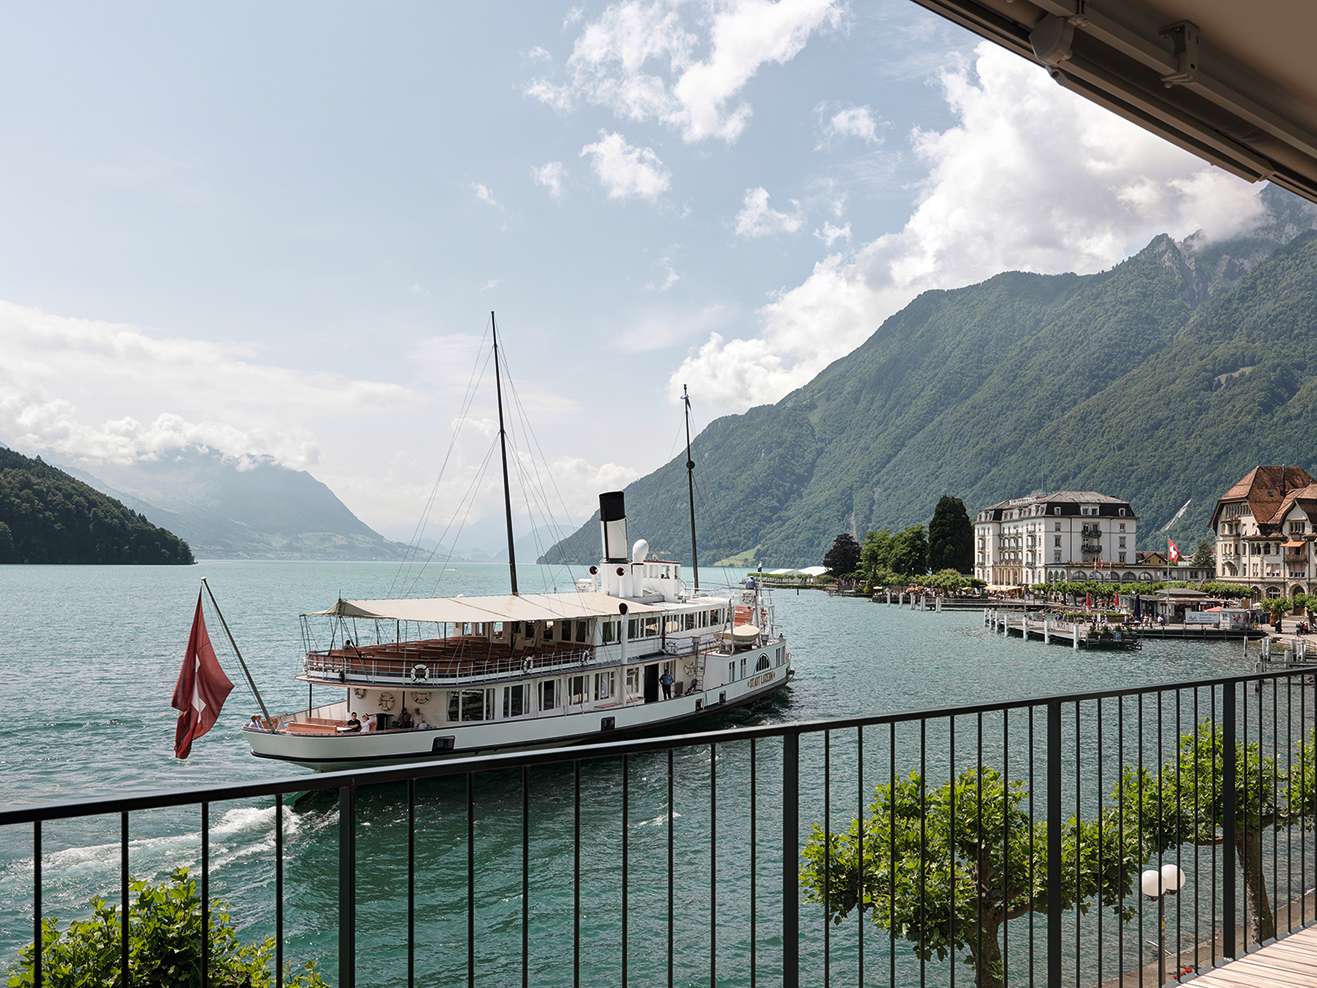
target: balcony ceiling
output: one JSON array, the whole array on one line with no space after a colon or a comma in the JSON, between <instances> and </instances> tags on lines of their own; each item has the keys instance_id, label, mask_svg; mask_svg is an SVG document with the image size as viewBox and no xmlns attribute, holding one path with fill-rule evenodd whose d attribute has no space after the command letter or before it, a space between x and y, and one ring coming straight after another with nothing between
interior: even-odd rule
<instances>
[{"instance_id":1,"label":"balcony ceiling","mask_svg":"<svg viewBox=\"0 0 1317 988\"><path fill-rule=\"evenodd\" d=\"M921 5L1049 69L1056 82L1248 181L1267 180L1317 202L1317 62L1312 45L1317 36L1317 3L1312 0L973 0L913 0Z\"/></svg>"}]
</instances>

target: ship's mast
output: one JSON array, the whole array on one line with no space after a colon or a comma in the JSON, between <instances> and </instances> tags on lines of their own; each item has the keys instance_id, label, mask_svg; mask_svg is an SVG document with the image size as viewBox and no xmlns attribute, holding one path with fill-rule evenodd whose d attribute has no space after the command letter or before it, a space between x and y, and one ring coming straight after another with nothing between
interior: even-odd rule
<instances>
[{"instance_id":1,"label":"ship's mast","mask_svg":"<svg viewBox=\"0 0 1317 988\"><path fill-rule=\"evenodd\" d=\"M689 423L690 403L687 387L683 383L683 393L682 398L684 406L687 461L689 509L692 566L694 589L698 594L699 586L698 559L696 537L695 510L693 488L693 476L694 464L691 453L690 427Z\"/></svg>"},{"instance_id":2,"label":"ship's mast","mask_svg":"<svg viewBox=\"0 0 1317 988\"><path fill-rule=\"evenodd\" d=\"M491 310L491 328L493 341L500 442L508 553L511 591L514 596L518 594L517 577L507 461L503 406L501 395L501 378L495 313Z\"/></svg>"}]
</instances>

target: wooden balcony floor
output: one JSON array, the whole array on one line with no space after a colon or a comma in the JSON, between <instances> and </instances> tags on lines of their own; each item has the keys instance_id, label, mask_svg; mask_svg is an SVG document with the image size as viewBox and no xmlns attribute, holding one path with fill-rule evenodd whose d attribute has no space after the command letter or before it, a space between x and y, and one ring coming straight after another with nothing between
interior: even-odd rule
<instances>
[{"instance_id":1,"label":"wooden balcony floor","mask_svg":"<svg viewBox=\"0 0 1317 988\"><path fill-rule=\"evenodd\" d=\"M1192 981L1193 985L1208 988L1317 988L1317 927L1311 927L1287 936L1242 958L1200 976Z\"/></svg>"}]
</instances>

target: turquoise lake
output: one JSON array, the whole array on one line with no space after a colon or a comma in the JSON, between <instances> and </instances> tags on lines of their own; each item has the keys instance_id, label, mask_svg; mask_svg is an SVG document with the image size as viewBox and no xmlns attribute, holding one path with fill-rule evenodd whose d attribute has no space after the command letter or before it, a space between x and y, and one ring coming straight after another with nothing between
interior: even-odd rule
<instances>
[{"instance_id":1,"label":"turquoise lake","mask_svg":"<svg viewBox=\"0 0 1317 988\"><path fill-rule=\"evenodd\" d=\"M218 724L183 763L172 757L174 714L169 704L202 576L209 582L272 710L304 706L307 688L294 680L301 642L296 615L346 597L385 597L398 575L397 564L219 561L186 568L0 566L0 662L5 702L0 721L0 797L9 805L295 776L302 770L252 758L237 730L255 708L216 620L210 618L211 636L236 687ZM1085 652L992 636L977 613L923 613L813 592L777 591L775 599L798 675L790 688L764 705L707 722L710 727L852 716L1235 674L1249 669L1237 643L1149 642L1140 652ZM466 793L460 780L420 786L417 819L417 966L421 985L466 983ZM520 776L504 772L476 777L477 984L520 984ZM405 985L406 810L400 787L363 791L359 801L358 977L363 985ZM545 987L571 984L573 775L567 765L532 771L531 982ZM619 977L620 764L613 762L582 765L582 985L616 985ZM630 782L630 929L632 984L656 984L666 976L666 757L633 757ZM333 978L337 943L337 810L323 804L297 807L286 822L286 960L316 960ZM710 754L700 747L675 754L676 864L676 983L708 984ZM722 746L717 753L718 984L749 985L749 745ZM257 802L212 806L212 893L230 901L246 938L273 932L273 805ZM118 896L118 819L87 819L45 827L44 872L46 911L64 918L83 913L91 895ZM758 744L757 942L761 984L775 984L780 954L780 744ZM160 878L178 865L197 866L201 850L194 811L134 814L130 854L132 876ZM0 833L0 972L31 935L31 830ZM413 592L446 594L506 591L506 566L466 564L428 570ZM854 816L857 804L855 731L831 738L831 804L834 827ZM801 832L823 816L822 737L801 740ZM821 984L822 919L817 907L801 902L802 983ZM834 983L855 983L858 926L853 916L830 933ZM888 934L869 925L864 943L866 983L887 984ZM522 589L568 589L581 570L522 566ZM865 784L887 777L887 730L865 733ZM897 984L918 982L918 967L907 944L896 942ZM899 731L899 772L918 767L915 735ZM939 737L930 737L929 772L944 777L949 767ZM1011 971L1024 975L1023 925L1012 928ZM972 764L974 725L966 722L956 767ZM993 720L983 757L999 757L1000 719ZM705 571L705 585L738 580L744 571ZM928 964L927 984L947 983L947 963ZM1023 761L1012 734L1011 767Z\"/></svg>"}]
</instances>

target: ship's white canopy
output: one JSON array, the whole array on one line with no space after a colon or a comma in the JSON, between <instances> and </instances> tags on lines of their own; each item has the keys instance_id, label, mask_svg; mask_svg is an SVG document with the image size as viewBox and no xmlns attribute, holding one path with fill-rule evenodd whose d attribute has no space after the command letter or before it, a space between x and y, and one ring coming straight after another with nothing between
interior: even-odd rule
<instances>
[{"instance_id":1,"label":"ship's white canopy","mask_svg":"<svg viewBox=\"0 0 1317 988\"><path fill-rule=\"evenodd\" d=\"M314 617L348 617L456 624L504 621L549 621L617 616L622 613L633 614L662 613L664 608L599 592L570 592L510 595L366 600L339 600L329 608L304 615Z\"/></svg>"}]
</instances>

